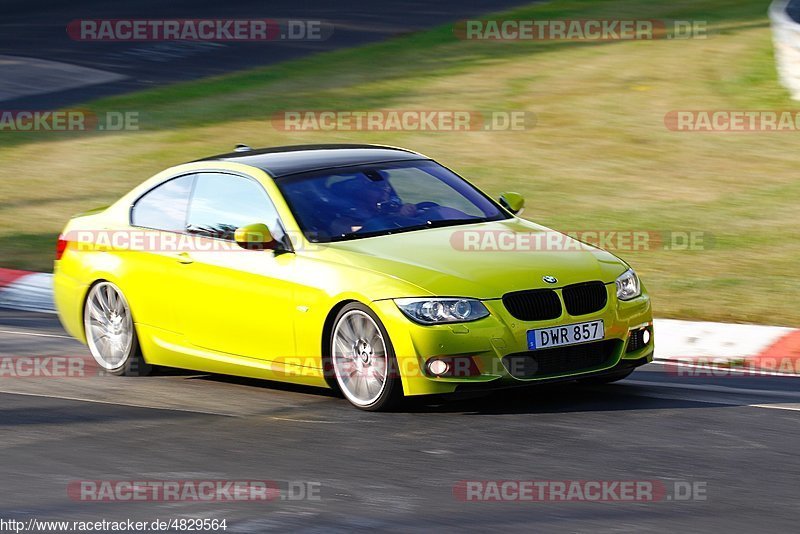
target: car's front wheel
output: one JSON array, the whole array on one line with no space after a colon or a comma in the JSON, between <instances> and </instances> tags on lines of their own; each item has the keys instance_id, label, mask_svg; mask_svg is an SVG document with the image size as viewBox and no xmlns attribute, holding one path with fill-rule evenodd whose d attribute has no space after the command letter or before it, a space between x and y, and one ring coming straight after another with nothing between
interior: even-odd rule
<instances>
[{"instance_id":1,"label":"car's front wheel","mask_svg":"<svg viewBox=\"0 0 800 534\"><path fill-rule=\"evenodd\" d=\"M332 332L330 353L331 361L337 384L345 397L354 405L363 410L376 411L388 409L396 404L402 397L402 386L392 345L387 332L377 316L366 306L356 303L351 303L342 308L337 315Z\"/></svg>"},{"instance_id":2,"label":"car's front wheel","mask_svg":"<svg viewBox=\"0 0 800 534\"><path fill-rule=\"evenodd\" d=\"M146 363L140 350L129 304L119 288L111 282L103 281L93 285L87 296L84 309L84 324L88 347L95 361L108 373L117 375L134 376L144 376L150 373L152 367Z\"/></svg>"}]
</instances>

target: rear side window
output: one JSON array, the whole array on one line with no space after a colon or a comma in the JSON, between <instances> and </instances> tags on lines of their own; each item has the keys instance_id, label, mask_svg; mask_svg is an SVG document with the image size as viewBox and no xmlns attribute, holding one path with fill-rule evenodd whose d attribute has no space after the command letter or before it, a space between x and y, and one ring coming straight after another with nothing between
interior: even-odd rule
<instances>
[{"instance_id":1,"label":"rear side window","mask_svg":"<svg viewBox=\"0 0 800 534\"><path fill-rule=\"evenodd\" d=\"M187 229L189 233L209 237L233 240L236 228L255 223L265 223L275 238L279 241L283 240L284 232L280 224L277 212L263 187L254 180L236 175L221 173L198 173L187 220Z\"/></svg>"},{"instance_id":2,"label":"rear side window","mask_svg":"<svg viewBox=\"0 0 800 534\"><path fill-rule=\"evenodd\" d=\"M175 232L184 232L186 228L186 222L189 200L194 180L194 175L184 175L161 184L144 195L134 204L131 215L131 223L135 226Z\"/></svg>"}]
</instances>

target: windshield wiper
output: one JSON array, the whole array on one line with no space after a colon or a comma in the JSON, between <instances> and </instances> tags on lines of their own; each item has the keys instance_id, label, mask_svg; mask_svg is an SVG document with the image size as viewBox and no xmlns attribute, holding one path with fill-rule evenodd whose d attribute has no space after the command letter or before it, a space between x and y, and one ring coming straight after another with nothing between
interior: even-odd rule
<instances>
[{"instance_id":1,"label":"windshield wiper","mask_svg":"<svg viewBox=\"0 0 800 534\"><path fill-rule=\"evenodd\" d=\"M484 222L487 220L483 218L471 218L467 219L430 220L420 224L399 228L395 230L388 230L388 233L393 233L418 230L450 226L454 226L464 224Z\"/></svg>"},{"instance_id":2,"label":"windshield wiper","mask_svg":"<svg viewBox=\"0 0 800 534\"><path fill-rule=\"evenodd\" d=\"M428 221L420 224L409 226L364 232L360 230L349 232L336 237L335 240L346 240L355 237L373 237L383 235L389 235L411 231L467 224L486 222L491 219L486 218L467 218L463 219L448 219Z\"/></svg>"}]
</instances>

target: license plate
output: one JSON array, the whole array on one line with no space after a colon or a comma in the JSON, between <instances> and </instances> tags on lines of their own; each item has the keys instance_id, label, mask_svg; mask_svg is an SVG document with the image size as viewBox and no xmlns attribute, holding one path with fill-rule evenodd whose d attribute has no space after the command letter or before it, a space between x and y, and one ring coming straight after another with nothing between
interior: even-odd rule
<instances>
[{"instance_id":1,"label":"license plate","mask_svg":"<svg viewBox=\"0 0 800 534\"><path fill-rule=\"evenodd\" d=\"M602 320L586 322L540 329L527 330L527 336L528 346L529 350L535 350L581 343L591 341L600 340L604 338L604 326Z\"/></svg>"}]
</instances>

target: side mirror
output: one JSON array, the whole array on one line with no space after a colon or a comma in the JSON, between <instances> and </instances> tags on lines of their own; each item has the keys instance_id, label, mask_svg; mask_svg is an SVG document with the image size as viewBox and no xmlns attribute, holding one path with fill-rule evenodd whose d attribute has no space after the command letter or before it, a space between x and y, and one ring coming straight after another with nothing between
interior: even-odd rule
<instances>
[{"instance_id":1,"label":"side mirror","mask_svg":"<svg viewBox=\"0 0 800 534\"><path fill-rule=\"evenodd\" d=\"M273 237L268 227L265 224L259 223L247 225L236 229L234 234L234 238L238 245L245 249L252 250L274 249L277 243Z\"/></svg>"},{"instance_id":2,"label":"side mirror","mask_svg":"<svg viewBox=\"0 0 800 534\"><path fill-rule=\"evenodd\" d=\"M522 194L514 192L503 192L500 197L499 200L502 206L512 213L516 215L520 214L524 210L525 200Z\"/></svg>"}]
</instances>

